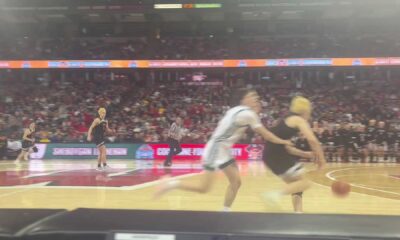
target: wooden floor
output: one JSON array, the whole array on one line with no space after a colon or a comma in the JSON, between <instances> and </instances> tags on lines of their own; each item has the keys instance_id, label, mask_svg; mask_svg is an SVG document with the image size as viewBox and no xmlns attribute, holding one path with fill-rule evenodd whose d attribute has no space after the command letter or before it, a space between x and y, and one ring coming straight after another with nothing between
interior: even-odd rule
<instances>
[{"instance_id":1,"label":"wooden floor","mask_svg":"<svg viewBox=\"0 0 400 240\"><path fill-rule=\"evenodd\" d=\"M151 199L160 176L169 173L184 181L197 182L200 176L200 167L198 162L178 162L169 170L163 168L161 162L145 161L110 161L112 169L105 172L94 171L95 161L56 161L33 161L17 165L6 161L0 162L0 208L60 208L73 209L81 207L90 208L152 209L187 210L203 210L220 211L227 182L221 174L217 182L209 194L203 195L178 191L172 192L157 202ZM332 163L322 172L315 172L312 165L307 165L309 178L315 183L312 188L304 194L304 210L308 213L380 214L385 215L400 215L400 164L381 163L375 164L361 164L357 163L349 164ZM285 197L281 203L280 208L273 208L266 206L259 195L266 191L280 188L283 184L280 180L264 168L263 164L259 162L240 162L239 166L242 174L243 183L232 211L263 212L292 212L290 197ZM330 191L330 185L335 178L352 184L352 191L348 198L342 199L333 197Z\"/></svg>"}]
</instances>

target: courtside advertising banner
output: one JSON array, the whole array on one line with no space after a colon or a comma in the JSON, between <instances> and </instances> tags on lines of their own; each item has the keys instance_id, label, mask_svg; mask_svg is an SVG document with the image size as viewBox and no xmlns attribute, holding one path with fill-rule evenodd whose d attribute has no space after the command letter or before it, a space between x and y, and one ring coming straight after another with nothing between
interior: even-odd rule
<instances>
[{"instance_id":1,"label":"courtside advertising banner","mask_svg":"<svg viewBox=\"0 0 400 240\"><path fill-rule=\"evenodd\" d=\"M169 146L166 144L150 143L148 144L106 144L107 150L107 159L142 160L165 160L169 152ZM34 144L38 149L38 153L30 153L30 159L75 159L79 160L86 159L96 159L98 155L98 150L94 144L53 144ZM236 144L231 148L232 156L238 160L262 160L263 144ZM175 160L200 160L204 150L205 144L181 144L182 152L173 158Z\"/></svg>"},{"instance_id":2,"label":"courtside advertising banner","mask_svg":"<svg viewBox=\"0 0 400 240\"><path fill-rule=\"evenodd\" d=\"M232 147L231 152L233 157L238 160L261 160L262 156L263 149L263 145L257 144L237 144ZM169 146L166 144L143 144L137 149L135 159L160 159L165 160L169 152ZM174 156L174 160L200 160L202 155L204 151L205 144L181 144L182 151L178 156Z\"/></svg>"}]
</instances>

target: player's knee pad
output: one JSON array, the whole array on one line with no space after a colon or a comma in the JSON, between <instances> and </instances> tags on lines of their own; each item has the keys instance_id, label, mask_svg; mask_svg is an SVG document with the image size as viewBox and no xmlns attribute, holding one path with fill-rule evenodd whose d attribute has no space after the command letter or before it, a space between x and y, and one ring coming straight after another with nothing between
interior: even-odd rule
<instances>
[{"instance_id":1,"label":"player's knee pad","mask_svg":"<svg viewBox=\"0 0 400 240\"><path fill-rule=\"evenodd\" d=\"M299 192L297 193L293 193L292 196L297 196L302 197L303 196L303 192Z\"/></svg>"}]
</instances>

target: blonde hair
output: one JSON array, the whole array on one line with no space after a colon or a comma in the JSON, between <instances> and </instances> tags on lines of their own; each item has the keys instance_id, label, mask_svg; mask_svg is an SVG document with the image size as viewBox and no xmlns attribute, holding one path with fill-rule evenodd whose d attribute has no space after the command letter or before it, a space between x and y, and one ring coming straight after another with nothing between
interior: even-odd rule
<instances>
[{"instance_id":1,"label":"blonde hair","mask_svg":"<svg viewBox=\"0 0 400 240\"><path fill-rule=\"evenodd\" d=\"M307 113L311 113L312 108L312 104L311 103L307 98L299 96L298 96L294 98L293 98L290 105L290 110L292 113L301 114Z\"/></svg>"},{"instance_id":2,"label":"blonde hair","mask_svg":"<svg viewBox=\"0 0 400 240\"><path fill-rule=\"evenodd\" d=\"M106 109L104 108L99 108L98 111L99 115L101 113L106 113Z\"/></svg>"}]
</instances>

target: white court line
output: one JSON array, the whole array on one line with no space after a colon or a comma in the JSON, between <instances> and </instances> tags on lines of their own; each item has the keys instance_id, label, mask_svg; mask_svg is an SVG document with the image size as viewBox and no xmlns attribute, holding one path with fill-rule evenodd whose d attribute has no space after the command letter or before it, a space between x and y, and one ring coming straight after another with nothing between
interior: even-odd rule
<instances>
[{"instance_id":1,"label":"white court line","mask_svg":"<svg viewBox=\"0 0 400 240\"><path fill-rule=\"evenodd\" d=\"M375 198L382 198L380 197L375 195L365 194L367 193L353 192L352 190L351 194L356 194L370 197ZM313 183L319 186L324 187L330 189L332 188L330 186L326 186L326 185L318 183L313 181ZM387 200L397 201L399 201L394 199L388 198L384 198Z\"/></svg>"},{"instance_id":2,"label":"white court line","mask_svg":"<svg viewBox=\"0 0 400 240\"><path fill-rule=\"evenodd\" d=\"M0 193L0 198L6 197L14 194L25 192L31 190L35 188L37 188L45 186L50 183L52 182L44 182L40 183L37 183L35 184L20 186L24 188L24 189L19 190L7 193L1 194Z\"/></svg>"},{"instance_id":3,"label":"white court line","mask_svg":"<svg viewBox=\"0 0 400 240\"><path fill-rule=\"evenodd\" d=\"M27 175L28 176L23 176L22 179L32 178L35 177L48 176L59 173L71 171L75 171L75 169L71 169L73 170L65 170L55 171L42 173Z\"/></svg>"},{"instance_id":4,"label":"white court line","mask_svg":"<svg viewBox=\"0 0 400 240\"><path fill-rule=\"evenodd\" d=\"M361 184L357 184L357 185L365 187L370 187L375 188L376 186L376 188L391 189L399 189L400 191L400 187L393 187L381 186L367 185Z\"/></svg>"},{"instance_id":5,"label":"white court line","mask_svg":"<svg viewBox=\"0 0 400 240\"><path fill-rule=\"evenodd\" d=\"M115 187L109 187L87 186L47 186L48 182L39 183L30 185L8 186L0 187L0 191L2 189L24 189L28 190L35 189L61 189L82 190L112 190L119 191L136 190L152 186L159 184L162 180L156 180L154 181L148 182L131 186ZM176 180L178 179L182 179L190 177L201 174L201 172L197 173L194 173L186 174L174 177L170 178Z\"/></svg>"},{"instance_id":6,"label":"white court line","mask_svg":"<svg viewBox=\"0 0 400 240\"><path fill-rule=\"evenodd\" d=\"M141 170L143 170L143 168L136 168L138 169L133 169L125 171L114 173L106 175L109 177L112 177L124 175L129 173Z\"/></svg>"},{"instance_id":7,"label":"white court line","mask_svg":"<svg viewBox=\"0 0 400 240\"><path fill-rule=\"evenodd\" d=\"M132 186L129 186L121 187L122 189L120 190L136 190L141 189L152 186L159 184L162 180L158 179L160 180L157 180L141 184ZM202 174L201 173L201 172L197 173L192 173L179 176L169 178L172 180L175 180L187 178Z\"/></svg>"},{"instance_id":8,"label":"white court line","mask_svg":"<svg viewBox=\"0 0 400 240\"><path fill-rule=\"evenodd\" d=\"M361 185L350 183L351 186L358 187L370 190L386 193L392 194L400 196L400 193L399 193L388 191L372 188ZM353 169L360 169L358 168L346 168L344 169L339 169L331 171L325 174L326 177L334 181L336 181L336 178L331 175L336 172L348 170Z\"/></svg>"},{"instance_id":9,"label":"white court line","mask_svg":"<svg viewBox=\"0 0 400 240\"><path fill-rule=\"evenodd\" d=\"M337 175L335 176L335 180L337 180L337 178L348 177L358 176L367 175L369 176L371 174L367 173L360 173L358 174L353 174ZM371 185L357 184L360 186L369 187L373 187L389 189L400 189L400 187L386 186L377 186ZM400 180L399 178L390 176L385 174L377 174L375 175L380 175L385 177L389 177L393 178L397 180Z\"/></svg>"},{"instance_id":10,"label":"white court line","mask_svg":"<svg viewBox=\"0 0 400 240\"><path fill-rule=\"evenodd\" d=\"M386 177L392 178L396 180L400 180L400 177L396 177L388 175Z\"/></svg>"},{"instance_id":11,"label":"white court line","mask_svg":"<svg viewBox=\"0 0 400 240\"><path fill-rule=\"evenodd\" d=\"M0 194L0 198L6 197L14 194L25 192L33 189L29 188L28 189L24 189L11 192L3 194Z\"/></svg>"}]
</instances>

